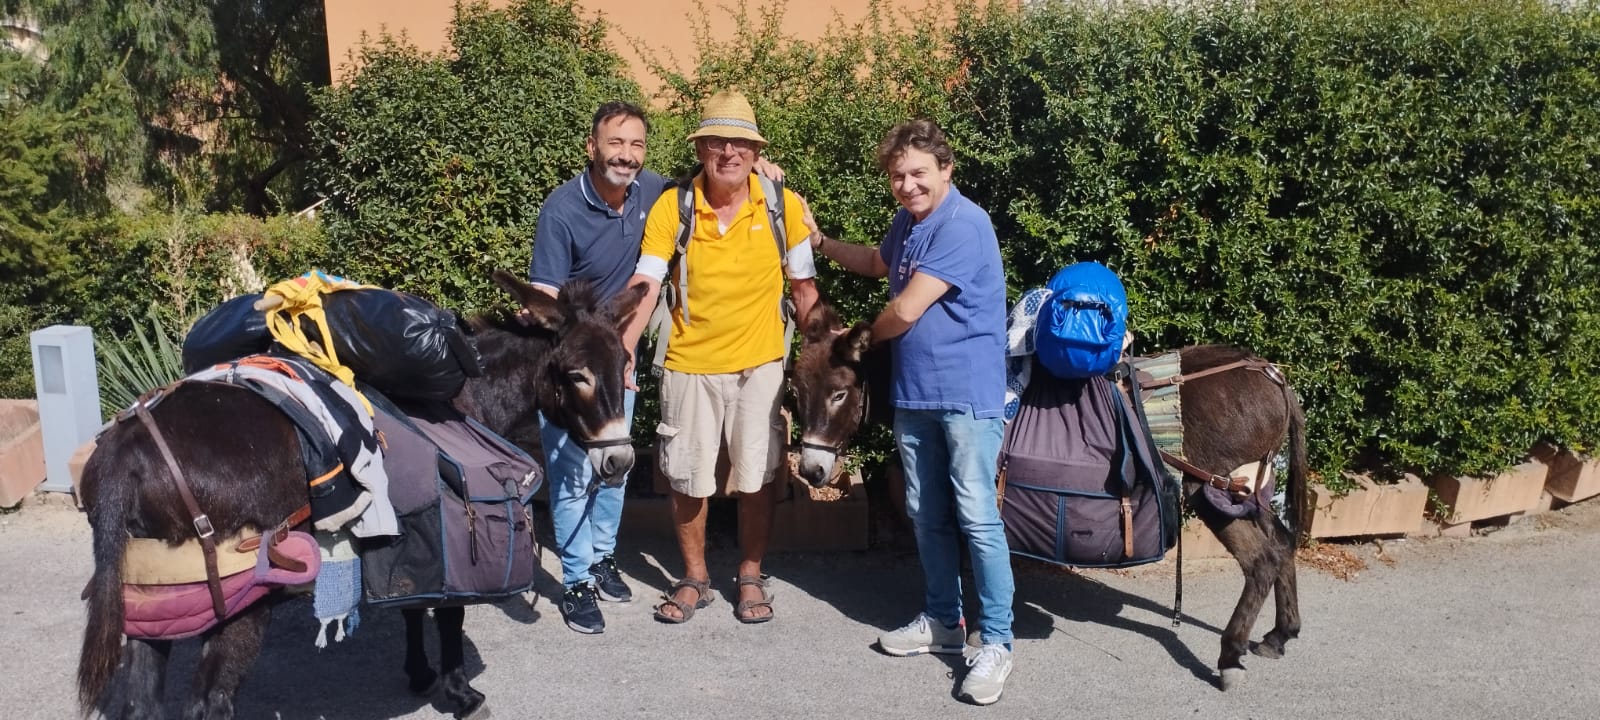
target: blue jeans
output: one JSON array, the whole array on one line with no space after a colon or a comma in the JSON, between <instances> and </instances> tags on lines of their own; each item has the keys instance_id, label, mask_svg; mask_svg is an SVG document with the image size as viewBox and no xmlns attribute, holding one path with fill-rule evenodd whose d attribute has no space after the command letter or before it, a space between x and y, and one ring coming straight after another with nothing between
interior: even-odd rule
<instances>
[{"instance_id":1,"label":"blue jeans","mask_svg":"<svg viewBox=\"0 0 1600 720\"><path fill-rule=\"evenodd\" d=\"M549 487L552 523L565 586L570 588L580 583L592 581L591 566L615 550L624 500L625 487L607 488L592 482L594 471L585 450L569 437L566 431L549 423L541 413L539 419L547 480ZM629 389L624 395L624 409L630 433L636 393ZM592 484L599 488L593 493L588 492Z\"/></svg>"},{"instance_id":2,"label":"blue jeans","mask_svg":"<svg viewBox=\"0 0 1600 720\"><path fill-rule=\"evenodd\" d=\"M1011 643L1014 585L1007 542L996 501L996 463L1003 434L1002 418L978 419L967 411L895 409L895 435L904 468L908 513L912 519L925 578L925 613L950 627L962 620L960 564L960 541L966 536L980 604L981 638L984 643Z\"/></svg>"}]
</instances>

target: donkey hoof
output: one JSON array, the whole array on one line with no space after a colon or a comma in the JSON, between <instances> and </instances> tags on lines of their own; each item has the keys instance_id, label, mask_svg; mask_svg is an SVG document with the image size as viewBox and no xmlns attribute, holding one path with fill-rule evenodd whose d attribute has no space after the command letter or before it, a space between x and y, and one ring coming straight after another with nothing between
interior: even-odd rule
<instances>
[{"instance_id":1,"label":"donkey hoof","mask_svg":"<svg viewBox=\"0 0 1600 720\"><path fill-rule=\"evenodd\" d=\"M1245 679L1245 670L1242 668L1227 668L1221 670L1221 687L1224 693L1238 688L1242 686Z\"/></svg>"},{"instance_id":2,"label":"donkey hoof","mask_svg":"<svg viewBox=\"0 0 1600 720\"><path fill-rule=\"evenodd\" d=\"M485 698L479 697L471 706L456 713L452 716L457 720L489 720L491 713L487 705Z\"/></svg>"},{"instance_id":3,"label":"donkey hoof","mask_svg":"<svg viewBox=\"0 0 1600 720\"><path fill-rule=\"evenodd\" d=\"M1249 649L1251 653L1264 658L1271 659L1281 659L1285 653L1283 648L1280 644L1267 640L1260 642L1251 643Z\"/></svg>"}]
</instances>

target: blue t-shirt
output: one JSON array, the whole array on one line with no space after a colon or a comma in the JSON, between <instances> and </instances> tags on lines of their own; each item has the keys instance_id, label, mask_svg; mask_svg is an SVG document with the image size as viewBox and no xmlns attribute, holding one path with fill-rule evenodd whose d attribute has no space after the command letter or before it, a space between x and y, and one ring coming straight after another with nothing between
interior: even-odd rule
<instances>
[{"instance_id":1,"label":"blue t-shirt","mask_svg":"<svg viewBox=\"0 0 1600 720\"><path fill-rule=\"evenodd\" d=\"M625 289L637 262L647 213L669 182L661 176L643 168L627 191L621 212L617 212L602 200L593 186L586 170L552 191L539 212L528 277L532 282L559 288L574 279L588 279L604 297L612 297Z\"/></svg>"},{"instance_id":2,"label":"blue t-shirt","mask_svg":"<svg viewBox=\"0 0 1600 720\"><path fill-rule=\"evenodd\" d=\"M899 296L914 273L921 272L949 283L952 287L903 334L891 342L893 362L891 395L895 408L970 411L978 418L1002 418L1005 388L1005 281L997 238L987 213L951 187L942 203L919 224L904 208L897 212L879 252L887 266L891 297Z\"/></svg>"}]
</instances>

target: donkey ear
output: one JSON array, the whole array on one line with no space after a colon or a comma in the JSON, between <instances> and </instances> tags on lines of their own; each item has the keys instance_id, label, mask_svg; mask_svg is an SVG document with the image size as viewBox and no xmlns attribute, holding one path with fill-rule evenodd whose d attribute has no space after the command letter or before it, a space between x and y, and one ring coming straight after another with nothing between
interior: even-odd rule
<instances>
[{"instance_id":1,"label":"donkey ear","mask_svg":"<svg viewBox=\"0 0 1600 720\"><path fill-rule=\"evenodd\" d=\"M803 337L807 343L816 343L828 338L833 331L842 327L842 323L833 307L827 301L817 300L802 322Z\"/></svg>"},{"instance_id":2,"label":"donkey ear","mask_svg":"<svg viewBox=\"0 0 1600 720\"><path fill-rule=\"evenodd\" d=\"M565 314L555 298L503 270L496 269L492 276L495 283L512 295L522 309L518 317L524 324L554 332L560 328L565 319Z\"/></svg>"},{"instance_id":3,"label":"donkey ear","mask_svg":"<svg viewBox=\"0 0 1600 720\"><path fill-rule=\"evenodd\" d=\"M503 269L495 269L492 274L493 282L514 297L519 305L528 305L530 295L546 295L530 284L523 281Z\"/></svg>"},{"instance_id":4,"label":"donkey ear","mask_svg":"<svg viewBox=\"0 0 1600 720\"><path fill-rule=\"evenodd\" d=\"M871 344L871 324L865 321L861 321L851 328L847 334L836 341L836 349L842 359L851 364L860 363L865 352Z\"/></svg>"},{"instance_id":5,"label":"donkey ear","mask_svg":"<svg viewBox=\"0 0 1600 720\"><path fill-rule=\"evenodd\" d=\"M631 285L613 298L610 305L609 312L616 322L619 332L627 327L636 313L643 309L642 302L648 289L643 283Z\"/></svg>"}]
</instances>

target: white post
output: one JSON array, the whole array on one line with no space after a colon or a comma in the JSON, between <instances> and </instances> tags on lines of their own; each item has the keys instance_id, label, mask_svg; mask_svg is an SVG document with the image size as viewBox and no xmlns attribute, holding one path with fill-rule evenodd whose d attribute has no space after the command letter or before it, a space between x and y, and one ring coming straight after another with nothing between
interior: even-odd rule
<instances>
[{"instance_id":1,"label":"white post","mask_svg":"<svg viewBox=\"0 0 1600 720\"><path fill-rule=\"evenodd\" d=\"M41 433L45 452L47 479L40 489L59 492L72 492L73 486L67 463L77 448L95 436L102 424L92 330L88 327L56 325L32 332L30 337Z\"/></svg>"}]
</instances>

